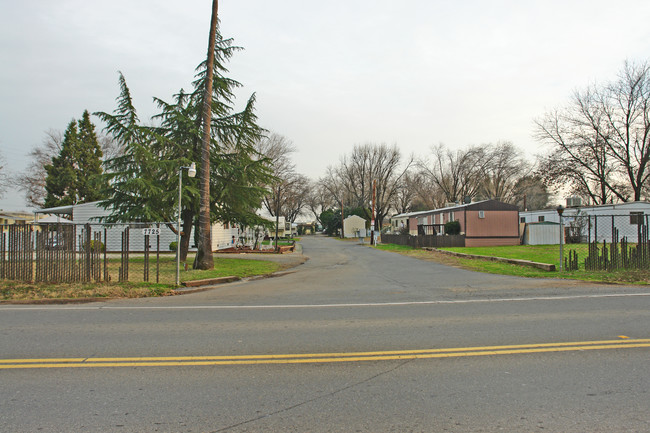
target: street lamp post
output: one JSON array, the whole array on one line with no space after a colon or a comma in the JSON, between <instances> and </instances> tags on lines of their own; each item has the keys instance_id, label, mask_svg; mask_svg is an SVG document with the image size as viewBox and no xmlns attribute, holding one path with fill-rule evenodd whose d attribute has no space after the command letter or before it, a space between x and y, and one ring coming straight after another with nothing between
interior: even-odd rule
<instances>
[{"instance_id":1,"label":"street lamp post","mask_svg":"<svg viewBox=\"0 0 650 433\"><path fill-rule=\"evenodd\" d=\"M196 175L196 166L193 161L190 166L180 166L179 171L178 208L177 221L177 246L176 269L176 286L180 286L180 257L181 235L181 213L182 191L182 175L183 169L188 169L188 176L193 179Z\"/></svg>"},{"instance_id":2,"label":"street lamp post","mask_svg":"<svg viewBox=\"0 0 650 433\"><path fill-rule=\"evenodd\" d=\"M560 268L559 266L560 271L563 271L563 253L564 233L562 215L563 215L564 209L560 204L556 209L557 212L559 216L560 228Z\"/></svg>"}]
</instances>

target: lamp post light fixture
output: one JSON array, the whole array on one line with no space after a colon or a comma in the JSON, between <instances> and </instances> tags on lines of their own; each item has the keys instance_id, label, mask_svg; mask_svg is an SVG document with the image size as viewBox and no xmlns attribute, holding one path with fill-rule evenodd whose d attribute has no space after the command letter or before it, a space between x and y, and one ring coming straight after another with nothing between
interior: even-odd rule
<instances>
[{"instance_id":1,"label":"lamp post light fixture","mask_svg":"<svg viewBox=\"0 0 650 433\"><path fill-rule=\"evenodd\" d=\"M188 175L190 178L194 178L197 172L195 163L193 161L190 166L180 166L179 171L178 208L177 221L177 245L176 270L176 286L180 286L180 257L181 235L181 213L182 191L182 175L183 169L188 169Z\"/></svg>"},{"instance_id":2,"label":"lamp post light fixture","mask_svg":"<svg viewBox=\"0 0 650 433\"><path fill-rule=\"evenodd\" d=\"M563 215L564 209L560 204L556 209L557 212L559 216L560 230L560 265L559 267L560 271L563 271L563 253L564 233L562 215Z\"/></svg>"}]
</instances>

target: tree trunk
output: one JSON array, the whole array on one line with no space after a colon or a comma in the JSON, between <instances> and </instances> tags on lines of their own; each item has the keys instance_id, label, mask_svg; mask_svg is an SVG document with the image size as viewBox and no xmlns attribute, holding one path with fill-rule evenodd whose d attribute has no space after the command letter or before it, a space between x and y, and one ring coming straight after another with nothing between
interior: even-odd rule
<instances>
[{"instance_id":1,"label":"tree trunk","mask_svg":"<svg viewBox=\"0 0 650 433\"><path fill-rule=\"evenodd\" d=\"M190 243L191 241L191 232L193 221L193 216L191 212L183 212L182 225L180 256L180 262L186 262Z\"/></svg>"},{"instance_id":2,"label":"tree trunk","mask_svg":"<svg viewBox=\"0 0 650 433\"><path fill-rule=\"evenodd\" d=\"M213 91L214 53L217 23L218 19L218 0L213 0L213 4L209 40L207 64L206 84L203 111L203 131L202 158L200 166L200 199L199 222L199 236L197 256L194 262L194 268L205 270L214 268L214 263L212 249L210 219L210 152L212 89Z\"/></svg>"}]
</instances>

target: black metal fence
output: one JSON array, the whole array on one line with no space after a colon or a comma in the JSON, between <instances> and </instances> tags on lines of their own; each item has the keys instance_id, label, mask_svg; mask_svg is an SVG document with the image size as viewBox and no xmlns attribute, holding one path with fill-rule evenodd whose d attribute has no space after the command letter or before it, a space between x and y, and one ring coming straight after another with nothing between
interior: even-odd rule
<instances>
[{"instance_id":1,"label":"black metal fence","mask_svg":"<svg viewBox=\"0 0 650 433\"><path fill-rule=\"evenodd\" d=\"M465 247L465 235L447 235L443 236L431 235L417 236L389 234L381 234L381 243L390 243L400 245L406 245L415 248L432 247L430 248L449 247Z\"/></svg>"},{"instance_id":2,"label":"black metal fence","mask_svg":"<svg viewBox=\"0 0 650 433\"><path fill-rule=\"evenodd\" d=\"M608 271L631 269L650 269L650 242L648 229L650 221L650 216L641 212L632 212L627 215L578 215L563 217L564 238L563 255L563 268L567 270L574 270L583 269L589 271L603 270Z\"/></svg>"},{"instance_id":3,"label":"black metal fence","mask_svg":"<svg viewBox=\"0 0 650 433\"><path fill-rule=\"evenodd\" d=\"M437 224L423 225L421 224L417 226L418 230L418 236L436 235L440 235L445 233L444 229L445 225L443 224Z\"/></svg>"},{"instance_id":4,"label":"black metal fence","mask_svg":"<svg viewBox=\"0 0 650 433\"><path fill-rule=\"evenodd\" d=\"M161 265L168 262L174 263L175 256L168 255L161 263L161 228L163 223L145 224L113 224L109 225L89 224L49 224L12 225L0 225L0 279L30 282L64 283L91 282L108 282L116 278L118 282L135 281L150 281L160 282L160 273ZM151 275L152 267L155 275ZM153 261L151 255L156 255Z\"/></svg>"}]
</instances>

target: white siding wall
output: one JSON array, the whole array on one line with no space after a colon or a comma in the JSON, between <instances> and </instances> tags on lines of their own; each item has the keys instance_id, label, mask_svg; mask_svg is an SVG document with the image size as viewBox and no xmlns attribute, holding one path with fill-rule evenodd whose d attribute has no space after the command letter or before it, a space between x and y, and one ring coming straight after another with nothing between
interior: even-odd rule
<instances>
[{"instance_id":1,"label":"white siding wall","mask_svg":"<svg viewBox=\"0 0 650 433\"><path fill-rule=\"evenodd\" d=\"M344 237L349 238L357 236L357 231L362 229L365 233L366 220L361 217L353 215L344 219L343 223L344 225Z\"/></svg>"},{"instance_id":2,"label":"white siding wall","mask_svg":"<svg viewBox=\"0 0 650 433\"><path fill-rule=\"evenodd\" d=\"M560 234L560 224L534 224L532 223L527 225L525 231L524 244L529 245L546 245L559 244Z\"/></svg>"},{"instance_id":3,"label":"white siding wall","mask_svg":"<svg viewBox=\"0 0 650 433\"><path fill-rule=\"evenodd\" d=\"M146 227L156 227L156 224L149 225L142 223L104 225L98 222L98 218L110 215L111 211L101 208L97 202L75 205L73 209L73 223L78 224L90 223L93 231L100 231L104 240L104 227L106 227L107 240L106 245L107 251L122 251L121 236L124 229L130 227L129 237L130 251L144 251L144 236L141 230ZM244 234L252 241L255 232L250 228L244 233L240 228L230 226L226 229L222 223L212 225L211 234L213 251L232 247L232 235L237 239ZM177 235L165 224L160 224L160 251L169 251L169 244L177 241ZM149 242L152 252L157 246L157 236L150 236ZM190 235L190 250L196 250L194 239L194 229ZM284 218L281 219L280 229L284 228ZM280 230L281 235L284 230Z\"/></svg>"},{"instance_id":4,"label":"white siding wall","mask_svg":"<svg viewBox=\"0 0 650 433\"><path fill-rule=\"evenodd\" d=\"M633 202L610 205L605 205L577 208L565 208L562 219L564 226L569 226L579 211L579 215L588 216L592 217L591 235L593 241L593 236L597 234L597 240L600 242L605 241L610 242L613 240L612 231L612 219L607 217L614 215L614 225L619 231L619 238L626 236L636 242L637 225L631 224L629 216L633 212L642 212L647 215L650 214L650 203L644 202ZM520 212L520 222L523 217L526 223L531 223L538 222L540 217L543 217L545 222L552 222L559 223L559 215L555 209L547 210ZM584 228L582 234L586 238L588 228ZM593 216L597 217L597 227L593 226L594 221Z\"/></svg>"},{"instance_id":5,"label":"white siding wall","mask_svg":"<svg viewBox=\"0 0 650 433\"><path fill-rule=\"evenodd\" d=\"M73 223L80 224L90 223L93 232L98 231L102 232L102 239L104 239L104 228L106 228L106 240L105 242L107 251L121 251L122 247L122 233L128 226L129 230L129 251L144 251L145 247L144 241L145 237L142 232L142 228L156 228L157 224L149 224L139 223L106 225L99 223L97 219L110 215L111 211L103 208L96 202L75 205L73 208ZM160 251L169 251L169 244L177 240L176 234L165 224L160 224ZM149 236L149 247L152 251L156 249L158 240L156 236Z\"/></svg>"}]
</instances>

